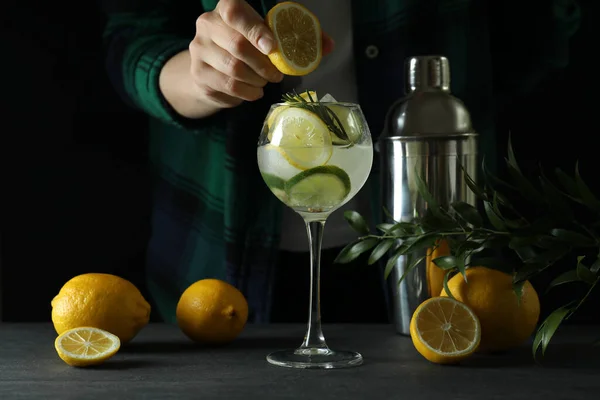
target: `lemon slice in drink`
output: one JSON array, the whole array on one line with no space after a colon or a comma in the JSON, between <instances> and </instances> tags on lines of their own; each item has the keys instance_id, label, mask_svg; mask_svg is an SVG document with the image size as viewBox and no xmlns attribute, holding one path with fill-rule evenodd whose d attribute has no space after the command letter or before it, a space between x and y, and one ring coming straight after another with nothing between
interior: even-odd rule
<instances>
[{"instance_id":1,"label":"lemon slice in drink","mask_svg":"<svg viewBox=\"0 0 600 400\"><path fill-rule=\"evenodd\" d=\"M270 140L272 146L276 146L288 162L295 167L299 169L304 170L325 164L330 159L333 150L331 134L325 123L315 114L310 111L295 107L289 107L281 111L277 122L272 131Z\"/></svg>"},{"instance_id":2,"label":"lemon slice in drink","mask_svg":"<svg viewBox=\"0 0 600 400\"><path fill-rule=\"evenodd\" d=\"M282 105L273 110L269 115L267 121L267 126L270 130L280 113L289 107ZM309 91L307 94L306 90L298 95L308 102L313 102L318 99L316 91ZM269 132L268 139L271 140L272 132Z\"/></svg>"},{"instance_id":3,"label":"lemon slice in drink","mask_svg":"<svg viewBox=\"0 0 600 400\"><path fill-rule=\"evenodd\" d=\"M120 347L120 341L118 337L106 331L97 328L89 327L81 327L68 330L59 335L55 341L55 348L60 358L71 366L82 367L100 364L115 355Z\"/></svg>"},{"instance_id":4,"label":"lemon slice in drink","mask_svg":"<svg viewBox=\"0 0 600 400\"><path fill-rule=\"evenodd\" d=\"M266 23L273 32L278 45L277 49L268 55L271 61L278 70L287 75L299 76L306 75L315 70L320 63L322 56L322 34L319 20L312 12L300 4L290 1L286 1L278 4L269 10L266 17Z\"/></svg>"},{"instance_id":5,"label":"lemon slice in drink","mask_svg":"<svg viewBox=\"0 0 600 400\"><path fill-rule=\"evenodd\" d=\"M418 352L428 360L434 363L443 364L454 364L466 358L476 351L479 345L481 337L481 328L479 320L473 311L463 303L448 297L434 297L422 303L413 314L410 325L410 332L413 343Z\"/></svg>"},{"instance_id":6,"label":"lemon slice in drink","mask_svg":"<svg viewBox=\"0 0 600 400\"><path fill-rule=\"evenodd\" d=\"M320 166L302 172L288 180L285 184L285 191L288 197L290 205L292 206L318 210L323 209L328 209L340 205L347 197L351 189L351 182L347 173L339 167L333 166Z\"/></svg>"}]
</instances>

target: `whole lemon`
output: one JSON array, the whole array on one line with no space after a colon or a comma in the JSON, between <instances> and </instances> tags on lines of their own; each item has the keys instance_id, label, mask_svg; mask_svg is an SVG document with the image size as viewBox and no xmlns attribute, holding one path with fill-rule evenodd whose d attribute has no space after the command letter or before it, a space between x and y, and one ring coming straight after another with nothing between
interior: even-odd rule
<instances>
[{"instance_id":1,"label":"whole lemon","mask_svg":"<svg viewBox=\"0 0 600 400\"><path fill-rule=\"evenodd\" d=\"M447 240L441 239L436 242L436 247L427 249L426 258L426 272L427 284L430 296L434 297L439 295L439 294L443 288L443 284L445 273L446 272L439 267L432 261L439 257L451 255L449 244Z\"/></svg>"},{"instance_id":2,"label":"whole lemon","mask_svg":"<svg viewBox=\"0 0 600 400\"><path fill-rule=\"evenodd\" d=\"M56 331L59 335L68 330L81 327L92 327L107 331L117 336L122 343L127 343L148 323L151 308L140 292L131 282L115 275L98 273L87 273L75 277L65 283L58 294L52 301L52 320Z\"/></svg>"},{"instance_id":3,"label":"whole lemon","mask_svg":"<svg viewBox=\"0 0 600 400\"><path fill-rule=\"evenodd\" d=\"M176 316L180 330L193 341L210 344L223 344L233 341L241 332L245 326L248 316L248 304L244 296L238 289L226 282L216 279L204 279L194 283L187 288L181 296L176 309Z\"/></svg>"},{"instance_id":4,"label":"whole lemon","mask_svg":"<svg viewBox=\"0 0 600 400\"><path fill-rule=\"evenodd\" d=\"M526 281L523 287L520 303L512 287L512 278L509 274L484 267L471 267L466 270L467 283L460 273L448 280L448 288L454 297L471 308L480 320L482 333L480 351L503 351L519 346L531 336L537 325L540 313L540 304L538 294L530 282ZM447 292L443 289L440 296L447 296Z\"/></svg>"}]
</instances>

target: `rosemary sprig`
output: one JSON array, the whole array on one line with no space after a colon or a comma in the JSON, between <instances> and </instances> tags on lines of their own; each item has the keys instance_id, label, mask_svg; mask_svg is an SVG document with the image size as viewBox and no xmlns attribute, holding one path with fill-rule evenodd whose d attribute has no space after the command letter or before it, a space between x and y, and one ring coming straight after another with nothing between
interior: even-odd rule
<instances>
[{"instance_id":1,"label":"rosemary sprig","mask_svg":"<svg viewBox=\"0 0 600 400\"><path fill-rule=\"evenodd\" d=\"M295 91L283 95L282 98L289 106L300 108L310 111L317 115L327 126L329 130L335 134L340 139L350 143L351 142L345 129L338 116L328 107L315 98L315 100L307 89L306 93L309 101L299 95Z\"/></svg>"},{"instance_id":2,"label":"rosemary sprig","mask_svg":"<svg viewBox=\"0 0 600 400\"><path fill-rule=\"evenodd\" d=\"M504 271L513 276L513 288L519 299L524 282L547 270L561 261L572 263L574 268L557 276L548 286L547 290L574 282L588 289L577 294L551 313L538 327L533 343L533 355L543 354L561 323L570 318L589 297L590 293L600 286L600 200L582 179L577 165L572 177L557 168L554 181L540 171L536 184L523 174L517 162L509 138L507 164L510 179L503 180L493 174L482 165L483 184L479 186L463 168L464 180L477 198L479 208L465 202L456 202L448 206L440 206L430 192L424 180L419 175L415 175L418 193L428 206L427 213L408 222L398 222L384 209L391 222L377 225L378 232L372 233L363 217L355 211L347 211L344 216L349 223L361 236L344 248L337 257L336 263L348 263L371 249L368 264L374 264L387 255L384 273L387 279L399 256L414 256L436 246L440 238L447 240L452 254L431 260L445 272L444 287L449 294L447 283L449 278L458 273L463 273L471 266L484 266ZM422 256L409 265L401 280L424 260Z\"/></svg>"}]
</instances>

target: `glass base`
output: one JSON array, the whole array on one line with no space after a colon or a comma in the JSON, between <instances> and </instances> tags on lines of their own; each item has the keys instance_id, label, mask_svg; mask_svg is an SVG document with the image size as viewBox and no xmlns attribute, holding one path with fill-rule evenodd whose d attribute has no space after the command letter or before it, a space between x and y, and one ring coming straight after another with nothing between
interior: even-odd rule
<instances>
[{"instance_id":1,"label":"glass base","mask_svg":"<svg viewBox=\"0 0 600 400\"><path fill-rule=\"evenodd\" d=\"M360 353L348 351L333 351L327 348L301 348L293 350L284 350L271 353L267 357L267 361L274 365L291 368L314 369L335 369L359 366L363 363L363 358Z\"/></svg>"}]
</instances>

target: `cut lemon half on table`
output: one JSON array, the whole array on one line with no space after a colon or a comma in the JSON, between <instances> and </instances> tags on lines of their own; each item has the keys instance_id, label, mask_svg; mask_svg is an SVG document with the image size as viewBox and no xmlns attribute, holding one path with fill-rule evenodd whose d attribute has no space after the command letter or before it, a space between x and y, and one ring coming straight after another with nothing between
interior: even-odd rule
<instances>
[{"instance_id":1,"label":"cut lemon half on table","mask_svg":"<svg viewBox=\"0 0 600 400\"><path fill-rule=\"evenodd\" d=\"M291 165L299 169L304 170L318 166L323 165L328 162L332 154L333 149L331 136L326 124L315 114L310 111L294 107L289 107L281 111L277 121L269 135L271 145L277 149Z\"/></svg>"},{"instance_id":2,"label":"cut lemon half on table","mask_svg":"<svg viewBox=\"0 0 600 400\"><path fill-rule=\"evenodd\" d=\"M338 206L345 200L351 189L351 182L347 172L336 166L329 165L316 167L302 172L291 178L285 184L285 191L292 206L302 207L316 209L327 209Z\"/></svg>"},{"instance_id":3,"label":"cut lemon half on table","mask_svg":"<svg viewBox=\"0 0 600 400\"><path fill-rule=\"evenodd\" d=\"M436 297L425 301L417 308L412 317L410 327L410 332L413 343L418 352L429 361L440 364L452 364L457 363L473 354L478 348L481 337L481 327L478 318L468 306L458 301L448 297Z\"/></svg>"},{"instance_id":4,"label":"cut lemon half on table","mask_svg":"<svg viewBox=\"0 0 600 400\"><path fill-rule=\"evenodd\" d=\"M97 328L89 327L81 327L68 330L58 336L55 342L55 348L60 358L66 363L71 366L82 367L100 364L107 360L117 353L120 348L120 341L118 337L106 331Z\"/></svg>"},{"instance_id":5,"label":"cut lemon half on table","mask_svg":"<svg viewBox=\"0 0 600 400\"><path fill-rule=\"evenodd\" d=\"M277 49L267 55L276 68L283 74L297 76L307 75L318 67L322 57L322 34L319 20L313 13L303 6L294 2L288 1L277 4L267 13L266 22L273 33L278 45Z\"/></svg>"}]
</instances>

